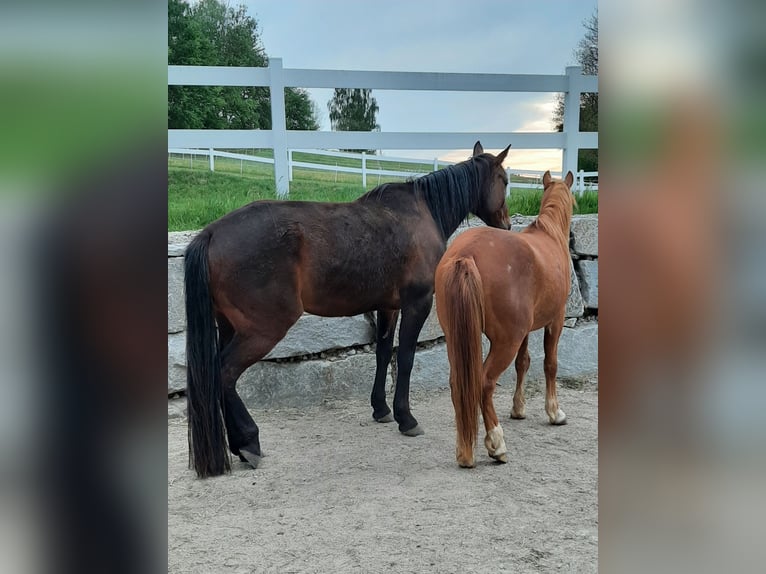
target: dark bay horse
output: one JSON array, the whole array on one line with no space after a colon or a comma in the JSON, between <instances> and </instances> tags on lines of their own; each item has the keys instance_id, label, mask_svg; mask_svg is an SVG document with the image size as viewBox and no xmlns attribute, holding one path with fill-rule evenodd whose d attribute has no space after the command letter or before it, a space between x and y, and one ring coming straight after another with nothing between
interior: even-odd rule
<instances>
[{"instance_id":1,"label":"dark bay horse","mask_svg":"<svg viewBox=\"0 0 766 574\"><path fill-rule=\"evenodd\" d=\"M563 182L551 178L550 171L543 176L544 189L539 216L533 223L519 233L483 228L472 229L460 235L451 245L438 265L435 276L437 314L445 336L450 366L450 385L457 426L456 460L461 467L473 467L479 408L482 412L486 433L485 443L489 456L501 462L507 462L506 447L493 402L496 381L514 359L517 378L511 418L525 419L523 383L530 361L528 346L528 333L544 327L546 395L545 409L551 424L565 424L567 415L559 408L556 393L557 345L563 326L570 281L569 229L575 200L570 190L574 178L570 171ZM492 344L482 367L482 331Z\"/></svg>"},{"instance_id":2,"label":"dark bay horse","mask_svg":"<svg viewBox=\"0 0 766 574\"><path fill-rule=\"evenodd\" d=\"M507 177L502 165L510 146L497 156L485 152L477 141L471 159L409 182L382 184L350 204L285 201L257 201L236 210L207 226L189 245L184 256L187 327L187 381L190 463L200 477L219 475L231 469L226 446L255 468L261 456L259 430L236 391L236 383L243 371L266 355L283 337L304 311L321 316L349 316L377 310L376 372L371 395L373 417L382 423L393 420L385 396L386 372L392 356L393 336L400 311L401 320L393 417L404 435L415 436L423 433L409 408L409 381L418 335L429 313L433 298L434 272L450 236L471 212L490 226L507 229L509 221L505 199Z\"/></svg>"}]
</instances>

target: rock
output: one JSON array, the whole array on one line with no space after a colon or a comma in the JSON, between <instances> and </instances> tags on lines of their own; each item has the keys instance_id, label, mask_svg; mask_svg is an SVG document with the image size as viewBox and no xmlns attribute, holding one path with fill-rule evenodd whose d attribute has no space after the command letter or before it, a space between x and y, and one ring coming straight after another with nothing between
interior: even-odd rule
<instances>
[{"instance_id":1,"label":"rock","mask_svg":"<svg viewBox=\"0 0 766 574\"><path fill-rule=\"evenodd\" d=\"M577 271L580 282L580 287L585 307L592 309L598 309L598 260L581 260L577 262Z\"/></svg>"},{"instance_id":2,"label":"rock","mask_svg":"<svg viewBox=\"0 0 766 574\"><path fill-rule=\"evenodd\" d=\"M598 322L591 322L584 325L563 329L558 346L558 369L557 378L583 378L598 373ZM544 372L543 368L544 352L543 342L545 330L541 329L530 334L529 347L531 362L527 377L533 380L544 380ZM513 383L515 386L515 370L510 369L513 373Z\"/></svg>"},{"instance_id":3,"label":"rock","mask_svg":"<svg viewBox=\"0 0 766 574\"><path fill-rule=\"evenodd\" d=\"M375 334L374 329L364 315L349 317L326 318L308 314L304 314L291 328L287 334L264 359L271 359L312 354L334 349L364 345L373 342Z\"/></svg>"},{"instance_id":4,"label":"rock","mask_svg":"<svg viewBox=\"0 0 766 574\"><path fill-rule=\"evenodd\" d=\"M585 325L563 329L558 346L558 368L557 379L568 378L578 379L592 376L598 372L598 323L592 322ZM449 387L449 364L446 349L446 343L440 343L429 349L418 350L415 355L411 377L411 389L429 390ZM544 353L543 340L545 331L541 329L530 334L529 347L531 362L526 378L531 381L544 381L544 371L543 367ZM515 386L516 382L515 367L513 361L500 378L500 383ZM485 359L489 349L489 341L483 336L483 351Z\"/></svg>"},{"instance_id":5,"label":"rock","mask_svg":"<svg viewBox=\"0 0 766 574\"><path fill-rule=\"evenodd\" d=\"M589 256L598 256L598 215L579 215L573 216L571 224L571 230L574 236L573 250L578 254Z\"/></svg>"},{"instance_id":6,"label":"rock","mask_svg":"<svg viewBox=\"0 0 766 574\"><path fill-rule=\"evenodd\" d=\"M186 340L184 332L177 334L172 334L168 336L168 393L170 394L186 390Z\"/></svg>"},{"instance_id":7,"label":"rock","mask_svg":"<svg viewBox=\"0 0 766 574\"><path fill-rule=\"evenodd\" d=\"M246 405L251 408L298 407L321 404L329 400L341 400L353 397L369 397L375 373L375 354L358 352L357 354L332 360L317 359L287 362L262 361L250 367L239 380L237 388ZM558 378L585 378L598 372L598 322L591 322L563 330L558 347ZM439 342L426 349L416 351L411 378L411 390L429 390L449 387L449 365L445 343ZM531 363L527 378L531 381L544 381L543 360L543 329L530 334L529 348ZM180 366L181 358L169 360L169 392L183 391L184 385L171 384L171 367L177 367L185 386L185 368ZM169 342L169 354L183 357L183 335L174 335L172 348ZM501 384L515 385L515 369L512 362L500 379ZM387 391L391 405L393 382L389 368ZM484 354L488 353L489 343L484 338Z\"/></svg>"},{"instance_id":8,"label":"rock","mask_svg":"<svg viewBox=\"0 0 766 574\"><path fill-rule=\"evenodd\" d=\"M580 289L577 273L576 273L572 262L570 259L570 288L565 309L565 317L569 318L582 316L584 311L582 295Z\"/></svg>"},{"instance_id":9,"label":"rock","mask_svg":"<svg viewBox=\"0 0 766 574\"><path fill-rule=\"evenodd\" d=\"M446 343L440 343L430 348L417 350L415 354L410 380L411 380L410 386L411 390L430 390L449 387L449 364L446 349Z\"/></svg>"},{"instance_id":10,"label":"rock","mask_svg":"<svg viewBox=\"0 0 766 574\"><path fill-rule=\"evenodd\" d=\"M196 230L192 231L168 232L167 234L168 238L168 245L175 244L181 244L186 245L198 234L200 230Z\"/></svg>"},{"instance_id":11,"label":"rock","mask_svg":"<svg viewBox=\"0 0 766 574\"><path fill-rule=\"evenodd\" d=\"M168 245L168 258L177 257L183 257L188 243L173 243Z\"/></svg>"},{"instance_id":12,"label":"rock","mask_svg":"<svg viewBox=\"0 0 766 574\"><path fill-rule=\"evenodd\" d=\"M186 418L187 414L187 400L185 396L180 398L173 398L168 401L168 419L182 418Z\"/></svg>"},{"instance_id":13,"label":"rock","mask_svg":"<svg viewBox=\"0 0 766 574\"><path fill-rule=\"evenodd\" d=\"M318 359L284 363L265 361L257 363L249 368L239 380L237 387L244 403L250 408L297 407L320 404L327 400L341 400L345 398L369 396L374 379L376 361L373 353L358 353L355 355L331 360Z\"/></svg>"},{"instance_id":14,"label":"rock","mask_svg":"<svg viewBox=\"0 0 766 574\"><path fill-rule=\"evenodd\" d=\"M168 258L168 333L176 333L184 330L186 326L185 320L184 287L183 288L184 272L183 267L184 259L175 257L173 258Z\"/></svg>"}]
</instances>

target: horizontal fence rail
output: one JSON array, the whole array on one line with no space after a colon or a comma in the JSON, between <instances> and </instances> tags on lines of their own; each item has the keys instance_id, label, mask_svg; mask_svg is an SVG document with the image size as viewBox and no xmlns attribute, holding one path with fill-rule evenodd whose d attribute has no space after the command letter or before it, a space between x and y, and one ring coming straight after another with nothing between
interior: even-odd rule
<instances>
[{"instance_id":1,"label":"horizontal fence rail","mask_svg":"<svg viewBox=\"0 0 766 574\"><path fill-rule=\"evenodd\" d=\"M285 87L340 88L364 88L388 90L457 91L488 92L568 92L570 83L569 75L545 75L415 72L360 71L304 69L283 69L283 83ZM168 85L225 86L269 86L271 67L186 66L170 65L168 69ZM597 76L580 76L578 80L580 92L598 92Z\"/></svg>"},{"instance_id":2,"label":"horizontal fence rail","mask_svg":"<svg viewBox=\"0 0 766 574\"><path fill-rule=\"evenodd\" d=\"M479 139L486 149L501 149L510 144L516 149L562 149L564 171L576 172L578 150L598 148L598 132L579 132L580 94L598 91L598 77L582 76L580 67L567 67L565 75L526 75L492 74L284 69L280 58L270 58L268 68L208 66L168 66L168 85L205 86L265 86L271 91L272 130L168 130L168 149L190 152L194 148L204 148L192 155L208 155L212 170L215 156L273 164L277 193L281 197L288 196L292 167L311 169L326 169L331 166L292 161L290 150L367 149L466 149ZM371 88L385 90L465 91L482 92L563 92L565 96L564 131L539 133L519 132L456 132L434 133L412 132L339 132L286 130L284 87L321 88ZM223 155L215 149L244 149L263 148L274 149L274 159ZM335 170L362 174L366 186L366 175L398 175L391 171L367 169L363 168L344 168ZM582 189L586 175L578 174L578 187Z\"/></svg>"}]
</instances>

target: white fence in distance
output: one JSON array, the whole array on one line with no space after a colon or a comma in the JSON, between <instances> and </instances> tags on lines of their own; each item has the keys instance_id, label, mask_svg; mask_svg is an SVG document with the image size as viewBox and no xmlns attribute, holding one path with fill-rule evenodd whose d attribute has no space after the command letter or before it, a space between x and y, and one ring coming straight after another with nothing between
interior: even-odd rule
<instances>
[{"instance_id":1,"label":"white fence in distance","mask_svg":"<svg viewBox=\"0 0 766 574\"><path fill-rule=\"evenodd\" d=\"M363 152L359 154L326 150L288 150L288 159L289 181L293 181L293 167L340 173L359 174L362 178L362 188L367 188L367 175L386 177L420 177L427 172L387 170L367 167L367 161L371 159L375 161L420 164L425 164L428 160L387 156L370 156ZM274 159L247 154L241 154L211 149L169 148L167 153L183 156L204 156L209 158L209 170L215 171L215 157L262 163L273 164ZM509 181L505 194L510 195L511 188L540 188L542 176L545 172L540 170L505 168ZM361 168L297 161L292 160L295 151L316 155L357 160L361 162ZM598 172L587 172L580 170L576 175L573 193L581 194L585 191L598 191L598 182L586 181L585 178L598 178ZM511 175L526 177L533 176L537 181L533 183L510 181ZM440 166L455 165L453 162L433 158L433 171L438 170ZM562 177L562 172L551 171L553 177Z\"/></svg>"},{"instance_id":2,"label":"white fence in distance","mask_svg":"<svg viewBox=\"0 0 766 574\"><path fill-rule=\"evenodd\" d=\"M486 149L503 149L510 143L516 149L561 149L563 154L563 171L576 173L578 150L598 148L598 132L579 132L580 94L598 91L598 76L582 76L580 67L567 67L565 75L484 74L285 69L280 58L270 58L268 68L211 66L168 66L168 85L205 86L265 86L270 88L272 130L168 130L168 147L176 149L232 149L269 148L274 150L274 169L277 194L283 197L289 193L289 149L441 149L445 150L469 148L479 139ZM515 132L335 132L286 129L284 87L321 88L360 88L402 90L496 92L557 92L565 94L565 111L562 132L529 133Z\"/></svg>"}]
</instances>

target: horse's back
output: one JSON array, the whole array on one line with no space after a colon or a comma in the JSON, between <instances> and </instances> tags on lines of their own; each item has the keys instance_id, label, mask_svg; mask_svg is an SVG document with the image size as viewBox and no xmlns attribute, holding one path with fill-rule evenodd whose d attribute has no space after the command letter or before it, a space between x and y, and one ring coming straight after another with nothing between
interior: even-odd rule
<instances>
[{"instance_id":1,"label":"horse's back","mask_svg":"<svg viewBox=\"0 0 766 574\"><path fill-rule=\"evenodd\" d=\"M424 250L432 252L430 268L421 270L414 275L422 276L426 282L432 282L433 268L441 255L438 240L428 241L429 234L416 214L408 216L373 201L338 203L261 201L252 203L225 216L207 227L211 235L211 268L216 268L220 282L246 283L251 289L264 289L271 285L292 286L307 312L328 316L351 315L384 307L399 308L399 288L405 279L406 267L422 259L414 255Z\"/></svg>"},{"instance_id":2,"label":"horse's back","mask_svg":"<svg viewBox=\"0 0 766 574\"><path fill-rule=\"evenodd\" d=\"M447 251L444 257L472 257L476 262L482 275L506 276L509 268L519 271L536 264L535 260L536 256L534 248L520 234L505 230L488 227L478 227L464 232L455 239Z\"/></svg>"},{"instance_id":3,"label":"horse's back","mask_svg":"<svg viewBox=\"0 0 766 574\"><path fill-rule=\"evenodd\" d=\"M526 232L515 232L485 227L480 227L464 232L454 240L444 257L445 261L468 256L475 261L482 280L485 299L485 320L488 336L493 329L505 329L504 325L516 325L531 329L547 324L565 302L568 291L568 260L565 266L557 252L552 247L552 242L531 229Z\"/></svg>"}]
</instances>

